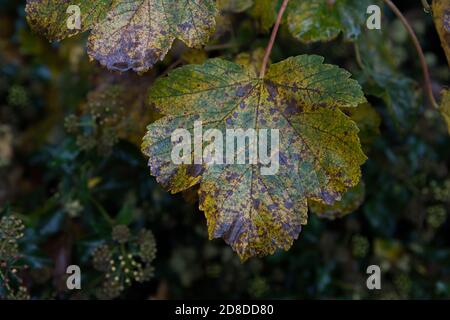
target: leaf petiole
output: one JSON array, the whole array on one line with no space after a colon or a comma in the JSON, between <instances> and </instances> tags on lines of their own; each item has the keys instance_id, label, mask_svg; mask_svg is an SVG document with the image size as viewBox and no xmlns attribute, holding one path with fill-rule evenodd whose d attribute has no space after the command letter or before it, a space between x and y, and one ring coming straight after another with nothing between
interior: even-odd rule
<instances>
[{"instance_id":1,"label":"leaf petiole","mask_svg":"<svg viewBox=\"0 0 450 320\"><path fill-rule=\"evenodd\" d=\"M274 45L277 35L283 16L284 13L287 7L289 0L284 0L278 14L276 22L274 26L268 46L265 53L261 68L260 75L260 79L264 78L267 69L267 65Z\"/></svg>"}]
</instances>

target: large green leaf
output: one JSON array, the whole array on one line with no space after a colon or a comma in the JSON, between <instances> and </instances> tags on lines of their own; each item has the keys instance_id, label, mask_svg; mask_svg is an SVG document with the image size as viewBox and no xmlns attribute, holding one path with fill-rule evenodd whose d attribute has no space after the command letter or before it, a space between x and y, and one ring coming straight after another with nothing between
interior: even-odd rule
<instances>
[{"instance_id":1,"label":"large green leaf","mask_svg":"<svg viewBox=\"0 0 450 320\"><path fill-rule=\"evenodd\" d=\"M368 16L366 13L368 6L377 2L372 0L310 0L306 1L291 1L288 10L288 23L291 33L298 39L304 42L327 41L334 39L342 32L347 40L355 40L361 33L361 26L365 23Z\"/></svg>"},{"instance_id":2,"label":"large green leaf","mask_svg":"<svg viewBox=\"0 0 450 320\"><path fill-rule=\"evenodd\" d=\"M253 256L273 253L278 248L288 249L298 236L302 225L307 222L307 198L331 204L340 198L341 194L358 183L361 175L360 166L367 159L361 149L357 125L338 108L343 107L355 107L365 101L361 88L348 72L335 66L323 64L323 57L303 55L285 60L270 67L265 78L260 80L255 71L233 63L219 59L208 60L204 65L190 65L171 72L168 77L159 79L151 90L150 100L158 109L165 116L149 126L142 148L144 153L148 155L151 172L164 187L173 193L179 192L199 184L200 207L206 214L210 238L223 237L243 259ZM276 174L266 175L261 174L262 165L242 164L191 164L175 165L171 158L172 147L178 143L171 142L171 135L176 129L183 128L193 133L194 121L203 121L203 130L216 129L223 133L228 129L279 129L280 147L270 150L281 166Z\"/></svg>"},{"instance_id":3,"label":"large green leaf","mask_svg":"<svg viewBox=\"0 0 450 320\"><path fill-rule=\"evenodd\" d=\"M70 30L67 26L67 21L70 15L66 13L68 6L74 4L69 1L51 0L28 0L26 10L29 23L33 29L43 34L51 40L61 40L78 32L92 29L88 46L88 54L109 69L123 71L132 69L138 72L144 72L150 68L158 61L164 58L176 38L185 42L189 47L198 47L207 42L215 27L216 6L214 0L134 0L130 1L118 0L106 0L84 1L79 4L81 16L81 30Z\"/></svg>"}]
</instances>

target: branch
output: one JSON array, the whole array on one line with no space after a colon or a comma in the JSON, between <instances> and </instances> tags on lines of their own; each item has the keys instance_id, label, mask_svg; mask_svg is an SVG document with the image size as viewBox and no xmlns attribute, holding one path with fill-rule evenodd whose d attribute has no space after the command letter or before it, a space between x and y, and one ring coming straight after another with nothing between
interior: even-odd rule
<instances>
[{"instance_id":1,"label":"branch","mask_svg":"<svg viewBox=\"0 0 450 320\"><path fill-rule=\"evenodd\" d=\"M261 68L260 75L260 79L264 78L266 71L268 62L275 42L277 35L283 16L284 13L287 7L289 0L284 0L281 7L279 12L278 13L277 19L271 35L271 37L267 48L265 52L265 54Z\"/></svg>"},{"instance_id":2,"label":"branch","mask_svg":"<svg viewBox=\"0 0 450 320\"><path fill-rule=\"evenodd\" d=\"M434 96L432 88L432 84L429 70L422 48L414 31L411 26L407 20L396 6L391 0L384 0L384 1L402 22L409 34L418 53L423 72L426 90L430 102L434 108L439 108Z\"/></svg>"}]
</instances>

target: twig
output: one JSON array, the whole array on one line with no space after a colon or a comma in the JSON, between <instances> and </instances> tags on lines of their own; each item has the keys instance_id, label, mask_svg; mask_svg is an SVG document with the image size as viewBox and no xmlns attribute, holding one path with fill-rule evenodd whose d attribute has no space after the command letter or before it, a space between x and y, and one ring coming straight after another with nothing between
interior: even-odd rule
<instances>
[{"instance_id":1,"label":"twig","mask_svg":"<svg viewBox=\"0 0 450 320\"><path fill-rule=\"evenodd\" d=\"M266 71L268 62L275 42L277 35L283 16L284 13L287 7L289 0L284 0L278 14L276 22L272 32L271 36L267 49L266 49L264 58L262 64L260 74L260 79L264 78Z\"/></svg>"},{"instance_id":2,"label":"twig","mask_svg":"<svg viewBox=\"0 0 450 320\"><path fill-rule=\"evenodd\" d=\"M426 90L430 102L434 108L439 108L437 103L433 94L432 85L429 69L421 46L415 33L411 26L407 20L396 6L391 0L384 0L385 2L401 21L407 30L409 34L418 53L420 61L423 71Z\"/></svg>"}]
</instances>

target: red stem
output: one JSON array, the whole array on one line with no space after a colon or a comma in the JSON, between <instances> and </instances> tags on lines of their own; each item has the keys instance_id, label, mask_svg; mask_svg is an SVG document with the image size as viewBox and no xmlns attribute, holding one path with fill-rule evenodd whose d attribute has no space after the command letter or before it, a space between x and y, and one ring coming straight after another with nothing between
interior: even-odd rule
<instances>
[{"instance_id":1,"label":"red stem","mask_svg":"<svg viewBox=\"0 0 450 320\"><path fill-rule=\"evenodd\" d=\"M261 68L260 75L260 79L264 78L271 53L275 42L280 25L282 21L283 15L287 7L289 0L284 0L281 7L279 12L278 13L277 19L271 35L271 37L267 48L265 52L265 54Z\"/></svg>"}]
</instances>

